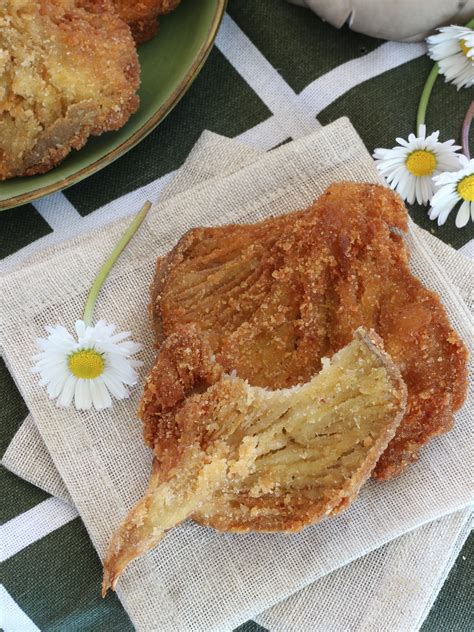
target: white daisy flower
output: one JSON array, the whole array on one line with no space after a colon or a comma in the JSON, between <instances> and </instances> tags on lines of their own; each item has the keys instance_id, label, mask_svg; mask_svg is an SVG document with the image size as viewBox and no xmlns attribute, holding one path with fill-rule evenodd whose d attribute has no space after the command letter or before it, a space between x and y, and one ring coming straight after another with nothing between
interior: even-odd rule
<instances>
[{"instance_id":1,"label":"white daisy flower","mask_svg":"<svg viewBox=\"0 0 474 632\"><path fill-rule=\"evenodd\" d=\"M458 203L461 202L456 218L455 223L458 228L465 226L468 222L470 217L474 223L474 159L469 160L462 155L461 160L462 168L456 172L444 173L434 178L437 190L431 201L431 209L429 215L430 219L437 219L438 226L444 224L449 214Z\"/></svg>"},{"instance_id":2,"label":"white daisy flower","mask_svg":"<svg viewBox=\"0 0 474 632\"><path fill-rule=\"evenodd\" d=\"M428 49L428 53L431 58L438 62L440 72L445 75L446 81L452 82L457 86L458 90L462 87L470 87L474 85L474 32L471 28L460 26L448 26L437 29L440 32L427 38Z\"/></svg>"},{"instance_id":3,"label":"white daisy flower","mask_svg":"<svg viewBox=\"0 0 474 632\"><path fill-rule=\"evenodd\" d=\"M391 149L376 148L373 155L378 171L384 176L391 188L397 191L402 198L412 204L416 200L420 204L427 205L434 193L433 175L434 176L446 171L454 171L459 169L459 154L455 153L461 148L454 144L454 140L439 142L439 130L426 137L426 125L419 125L419 135L410 134L407 141L401 138L396 139L398 146Z\"/></svg>"},{"instance_id":4,"label":"white daisy flower","mask_svg":"<svg viewBox=\"0 0 474 632\"><path fill-rule=\"evenodd\" d=\"M73 400L76 408L80 410L88 409L93 406L98 410L112 406L111 394L118 399L128 398L129 392L125 385L135 385L138 377L135 368L143 363L130 359L142 346L127 339L131 332L114 333L116 326L101 320L94 326L87 326L82 319L75 322L76 339L63 326L45 327L49 334L46 339L38 337L37 342L41 352L32 359L36 362L31 372L40 373L42 385L47 387L47 391L51 399L57 399L57 407L69 407Z\"/></svg>"}]
</instances>

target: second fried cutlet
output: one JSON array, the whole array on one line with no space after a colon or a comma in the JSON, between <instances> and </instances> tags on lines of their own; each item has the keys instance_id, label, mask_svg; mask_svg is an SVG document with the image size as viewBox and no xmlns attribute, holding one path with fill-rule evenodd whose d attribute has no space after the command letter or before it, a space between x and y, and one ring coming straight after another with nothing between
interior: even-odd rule
<instances>
[{"instance_id":1,"label":"second fried cutlet","mask_svg":"<svg viewBox=\"0 0 474 632\"><path fill-rule=\"evenodd\" d=\"M8 178L46 172L56 165L73 149L80 149L90 136L121 128L138 106L139 67L135 44L128 27L114 12L110 0L4 0L0 5L0 181Z\"/></svg>"}]
</instances>

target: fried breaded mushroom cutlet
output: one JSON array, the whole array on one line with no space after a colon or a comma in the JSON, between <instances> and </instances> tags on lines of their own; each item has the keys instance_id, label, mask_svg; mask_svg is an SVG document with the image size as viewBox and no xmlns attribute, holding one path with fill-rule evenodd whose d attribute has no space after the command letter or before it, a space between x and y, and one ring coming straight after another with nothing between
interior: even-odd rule
<instances>
[{"instance_id":1,"label":"fried breaded mushroom cutlet","mask_svg":"<svg viewBox=\"0 0 474 632\"><path fill-rule=\"evenodd\" d=\"M157 17L173 11L179 4L181 0L113 0L115 8L120 17L130 26L133 36L137 44L147 41L156 35L158 28L158 24Z\"/></svg>"},{"instance_id":2,"label":"fried breaded mushroom cutlet","mask_svg":"<svg viewBox=\"0 0 474 632\"><path fill-rule=\"evenodd\" d=\"M138 107L139 65L135 44L128 27L115 13L109 0L4 0L0 5L0 180L20 176L44 173L62 161L72 149L80 149L91 135L121 128Z\"/></svg>"},{"instance_id":3,"label":"fried breaded mushroom cutlet","mask_svg":"<svg viewBox=\"0 0 474 632\"><path fill-rule=\"evenodd\" d=\"M274 390L251 386L241 378L226 374L216 361L208 344L190 327L183 327L165 341L145 386L140 414L149 432L154 435L155 462L146 493L113 536L104 563L103 592L115 585L120 574L128 563L157 544L167 530L189 517L224 531L295 531L345 509L355 498L396 429L405 410L406 390L398 369L380 347L381 340L373 334L358 329L350 343L324 364L323 369L306 383L288 389Z\"/></svg>"},{"instance_id":4,"label":"fried breaded mushroom cutlet","mask_svg":"<svg viewBox=\"0 0 474 632\"><path fill-rule=\"evenodd\" d=\"M191 323L203 334L226 371L233 371L253 385L271 388L282 388L305 382L320 369L322 358L333 354L349 342L355 329L360 326L375 330L384 342L385 348L399 367L408 389L407 411L393 439L374 470L376 478L385 479L400 473L417 458L419 449L432 438L449 430L453 423L453 415L464 402L467 382L467 350L451 325L438 295L426 288L410 271L407 246L400 234L407 231L407 212L400 198L387 187L346 182L334 184L305 211L295 212L251 225L234 225L212 228L197 228L185 235L165 259L159 261L152 291L152 309L158 345L179 327Z\"/></svg>"}]
</instances>

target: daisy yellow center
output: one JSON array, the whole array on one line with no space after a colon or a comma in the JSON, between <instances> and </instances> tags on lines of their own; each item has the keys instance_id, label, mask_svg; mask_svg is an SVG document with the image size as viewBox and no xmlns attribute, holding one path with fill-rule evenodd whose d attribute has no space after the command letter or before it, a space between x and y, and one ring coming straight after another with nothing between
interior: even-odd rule
<instances>
[{"instance_id":1,"label":"daisy yellow center","mask_svg":"<svg viewBox=\"0 0 474 632\"><path fill-rule=\"evenodd\" d=\"M434 171L437 163L436 158L433 152L426 150L416 150L409 155L406 161L406 166L409 172L418 177L431 175Z\"/></svg>"},{"instance_id":2,"label":"daisy yellow center","mask_svg":"<svg viewBox=\"0 0 474 632\"><path fill-rule=\"evenodd\" d=\"M460 42L460 47L465 56L469 58L468 56L471 50L471 47L467 45L466 41L463 39L461 39Z\"/></svg>"},{"instance_id":3,"label":"daisy yellow center","mask_svg":"<svg viewBox=\"0 0 474 632\"><path fill-rule=\"evenodd\" d=\"M71 372L75 377L85 379L95 379L103 373L105 367L105 363L102 355L93 349L82 349L71 354L68 359L68 366Z\"/></svg>"},{"instance_id":4,"label":"daisy yellow center","mask_svg":"<svg viewBox=\"0 0 474 632\"><path fill-rule=\"evenodd\" d=\"M457 185L457 191L461 198L465 200L465 201L474 202L474 174L472 174L463 178Z\"/></svg>"}]
</instances>

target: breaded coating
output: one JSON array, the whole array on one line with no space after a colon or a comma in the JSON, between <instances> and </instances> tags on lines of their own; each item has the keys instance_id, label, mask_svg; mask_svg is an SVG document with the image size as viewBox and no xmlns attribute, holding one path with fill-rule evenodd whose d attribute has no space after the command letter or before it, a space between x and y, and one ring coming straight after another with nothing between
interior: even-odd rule
<instances>
[{"instance_id":1,"label":"breaded coating","mask_svg":"<svg viewBox=\"0 0 474 632\"><path fill-rule=\"evenodd\" d=\"M72 149L80 149L91 135L121 128L138 107L139 66L135 45L127 25L116 15L109 0L3 0L0 4L0 180L12 177L44 173L62 161Z\"/></svg>"},{"instance_id":2,"label":"breaded coating","mask_svg":"<svg viewBox=\"0 0 474 632\"><path fill-rule=\"evenodd\" d=\"M120 17L130 26L133 36L137 44L147 41L156 35L158 28L157 16L172 12L178 6L181 0L141 0L137 1L131 0L113 0L115 8Z\"/></svg>"},{"instance_id":3,"label":"breaded coating","mask_svg":"<svg viewBox=\"0 0 474 632\"><path fill-rule=\"evenodd\" d=\"M351 340L354 330L361 326L375 330L384 342L385 349L398 365L408 389L407 411L396 435L374 469L374 477L386 479L398 474L417 458L419 449L433 437L449 430L453 423L453 413L461 407L465 397L467 381L467 350L451 326L438 295L424 287L409 269L407 249L401 234L407 231L407 212L399 197L387 187L346 182L334 184L308 209L254 224L195 229L186 234L166 258L159 261L152 291L152 310L158 344L184 324L194 324L208 342L225 371L234 371L252 385L277 389L307 382L321 367L322 358L331 356ZM145 437L153 447L152 432Z\"/></svg>"},{"instance_id":4,"label":"breaded coating","mask_svg":"<svg viewBox=\"0 0 474 632\"><path fill-rule=\"evenodd\" d=\"M118 577L128 563L157 544L166 531L188 517L226 531L295 531L345 509L355 498L396 429L405 410L406 390L399 371L380 347L380 339L362 330L356 331L353 341L326 363L321 372L304 385L273 391L252 386L240 378L227 375L213 357L211 349L192 328L179 329L165 341L146 384L140 412L145 424L154 426L155 463L146 493L113 536L104 563L103 591L116 584Z\"/></svg>"}]
</instances>

